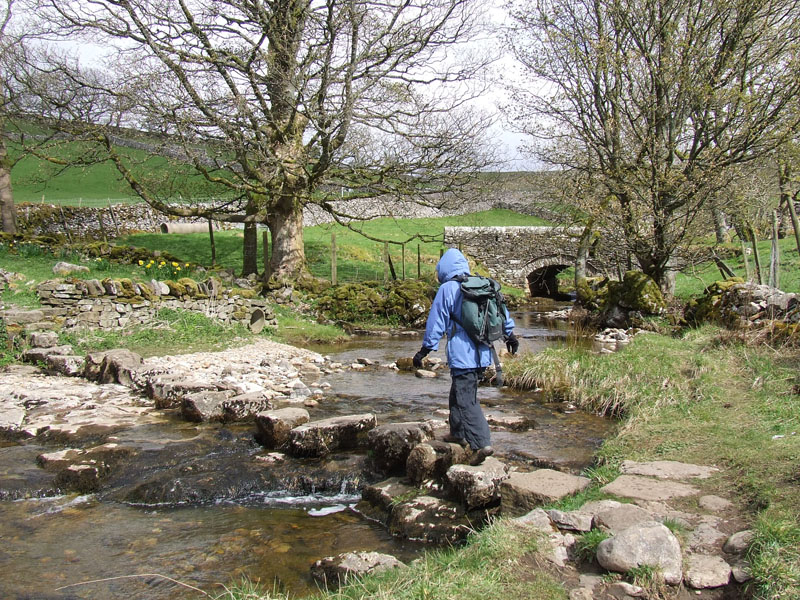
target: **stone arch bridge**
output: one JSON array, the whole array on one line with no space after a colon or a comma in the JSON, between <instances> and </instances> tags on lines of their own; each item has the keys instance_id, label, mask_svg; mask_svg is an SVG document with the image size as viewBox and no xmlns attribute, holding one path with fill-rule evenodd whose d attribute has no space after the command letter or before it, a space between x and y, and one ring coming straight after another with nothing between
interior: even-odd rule
<instances>
[{"instance_id":1,"label":"stone arch bridge","mask_svg":"<svg viewBox=\"0 0 800 600\"><path fill-rule=\"evenodd\" d=\"M517 227L444 227L444 241L447 246L458 248L466 254L484 264L493 278L516 286L529 288L532 296L560 299L556 277L562 271L576 265L579 255L580 228L572 228L541 226ZM605 275L617 277L619 273L619 257L595 243L586 253L586 269L588 275Z\"/></svg>"}]
</instances>

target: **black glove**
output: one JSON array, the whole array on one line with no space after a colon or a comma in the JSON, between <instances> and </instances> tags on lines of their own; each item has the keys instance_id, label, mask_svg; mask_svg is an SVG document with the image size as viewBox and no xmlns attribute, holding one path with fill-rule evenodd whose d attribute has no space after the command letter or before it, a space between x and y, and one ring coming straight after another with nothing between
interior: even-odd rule
<instances>
[{"instance_id":1,"label":"black glove","mask_svg":"<svg viewBox=\"0 0 800 600\"><path fill-rule=\"evenodd\" d=\"M515 334L511 333L505 340L508 352L515 356L519 348L519 341Z\"/></svg>"},{"instance_id":2,"label":"black glove","mask_svg":"<svg viewBox=\"0 0 800 600\"><path fill-rule=\"evenodd\" d=\"M416 368L423 368L423 360L432 350L423 346L414 356L412 360L413 366Z\"/></svg>"}]
</instances>

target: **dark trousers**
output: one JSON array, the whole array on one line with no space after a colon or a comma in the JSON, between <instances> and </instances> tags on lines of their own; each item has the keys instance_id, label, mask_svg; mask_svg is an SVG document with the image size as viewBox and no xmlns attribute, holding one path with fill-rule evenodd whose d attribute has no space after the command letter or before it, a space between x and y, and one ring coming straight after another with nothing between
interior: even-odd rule
<instances>
[{"instance_id":1,"label":"dark trousers","mask_svg":"<svg viewBox=\"0 0 800 600\"><path fill-rule=\"evenodd\" d=\"M449 397L449 419L450 431L453 436L465 439L473 450L490 445L490 432L488 424L477 399L478 380L482 377L483 369L451 369L451 376L452 380Z\"/></svg>"}]
</instances>

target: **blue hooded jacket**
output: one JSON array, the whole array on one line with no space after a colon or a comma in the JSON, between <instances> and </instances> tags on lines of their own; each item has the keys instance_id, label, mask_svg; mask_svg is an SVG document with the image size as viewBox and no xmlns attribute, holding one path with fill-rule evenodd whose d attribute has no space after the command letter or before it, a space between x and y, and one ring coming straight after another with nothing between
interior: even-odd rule
<instances>
[{"instance_id":1,"label":"blue hooded jacket","mask_svg":"<svg viewBox=\"0 0 800 600\"><path fill-rule=\"evenodd\" d=\"M469 265L467 260L459 250L450 247L443 255L436 266L438 280L442 284L438 290L429 313L427 320L423 346L434 351L438 350L439 342L444 335L448 335L447 348L447 360L451 369L472 369L489 366L492 362L491 348L481 343L476 353L476 346L465 331L453 320L452 316L460 317L462 300L461 283L453 278L462 275L469 275ZM505 335L511 334L515 324L511 317L507 316L504 326Z\"/></svg>"}]
</instances>

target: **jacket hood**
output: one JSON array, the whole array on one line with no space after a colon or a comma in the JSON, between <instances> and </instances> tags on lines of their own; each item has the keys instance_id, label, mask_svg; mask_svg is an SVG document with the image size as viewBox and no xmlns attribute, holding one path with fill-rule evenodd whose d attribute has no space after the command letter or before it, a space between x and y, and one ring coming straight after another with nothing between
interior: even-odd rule
<instances>
[{"instance_id":1,"label":"jacket hood","mask_svg":"<svg viewBox=\"0 0 800 600\"><path fill-rule=\"evenodd\" d=\"M444 283L459 275L468 275L470 272L468 261L462 253L457 249L451 247L443 255L437 264L436 269L437 277L440 283Z\"/></svg>"}]
</instances>

